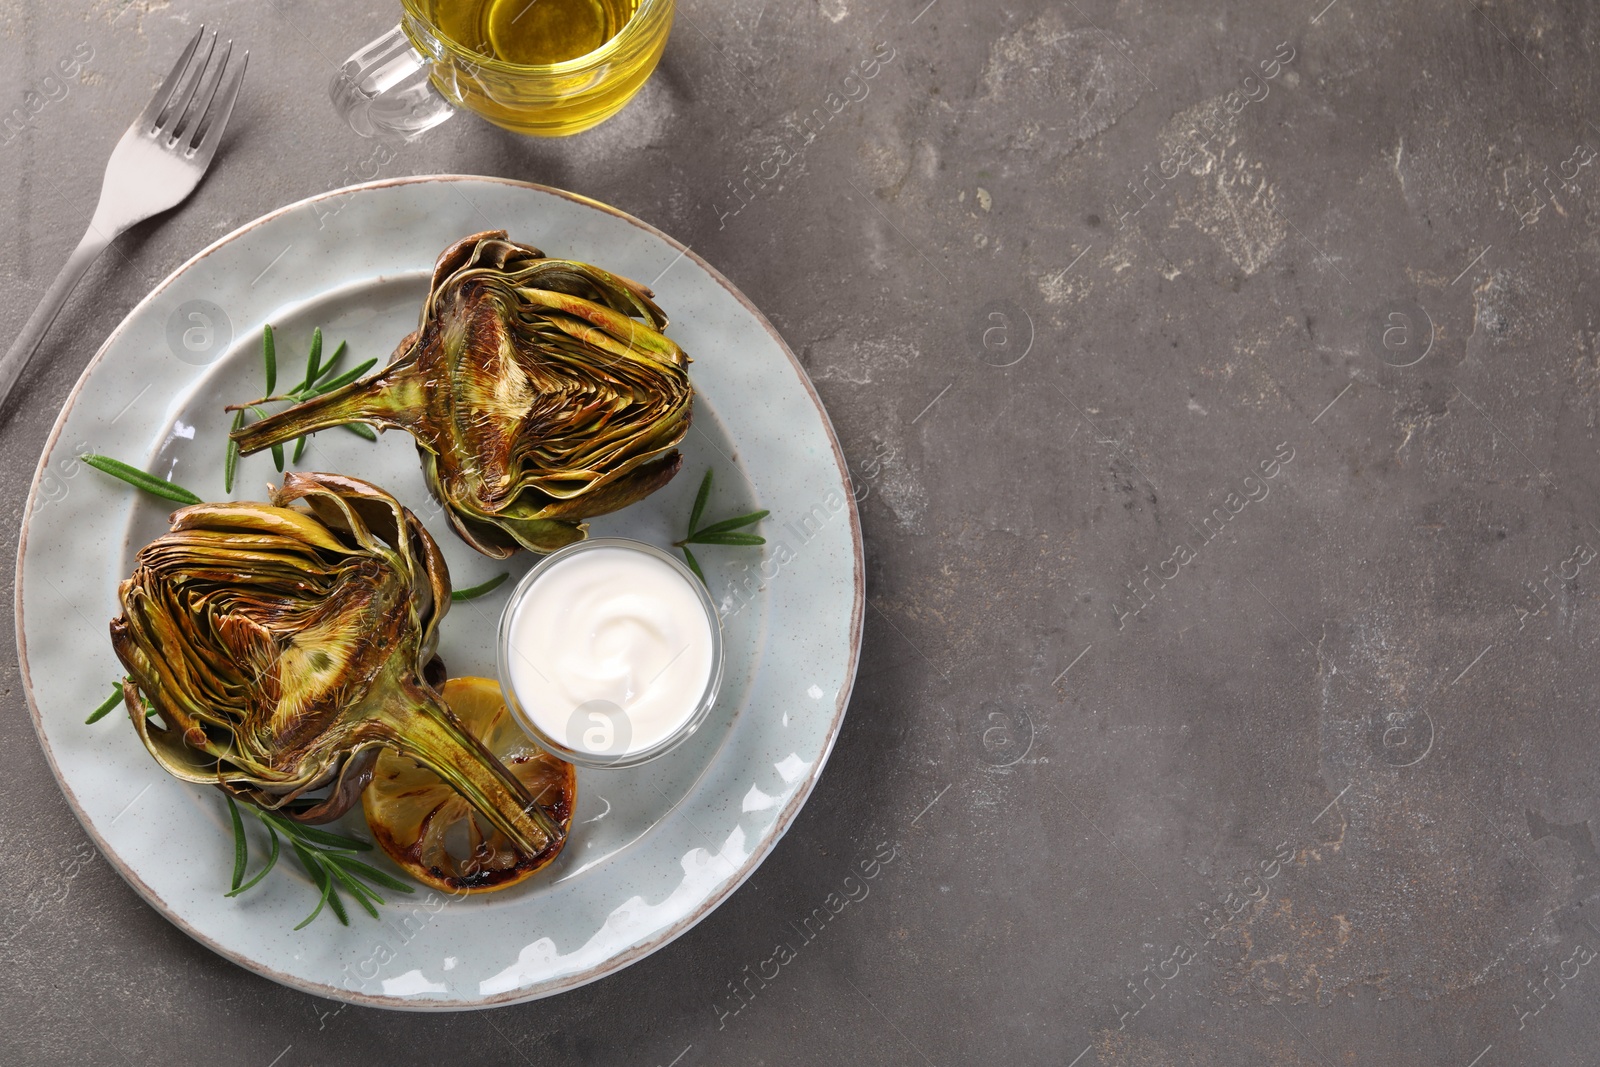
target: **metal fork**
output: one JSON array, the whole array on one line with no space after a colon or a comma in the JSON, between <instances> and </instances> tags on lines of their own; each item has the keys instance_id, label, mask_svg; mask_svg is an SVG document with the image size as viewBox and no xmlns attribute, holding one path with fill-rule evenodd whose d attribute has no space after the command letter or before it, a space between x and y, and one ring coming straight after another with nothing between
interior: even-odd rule
<instances>
[{"instance_id":1,"label":"metal fork","mask_svg":"<svg viewBox=\"0 0 1600 1067\"><path fill-rule=\"evenodd\" d=\"M215 30L207 40L202 25L146 108L118 141L107 164L98 205L85 235L9 350L0 361L0 409L4 405L20 374L87 269L117 237L137 223L176 206L190 194L206 172L233 109L247 65L248 52L228 71L233 42L227 42L216 64L210 62L218 38Z\"/></svg>"}]
</instances>

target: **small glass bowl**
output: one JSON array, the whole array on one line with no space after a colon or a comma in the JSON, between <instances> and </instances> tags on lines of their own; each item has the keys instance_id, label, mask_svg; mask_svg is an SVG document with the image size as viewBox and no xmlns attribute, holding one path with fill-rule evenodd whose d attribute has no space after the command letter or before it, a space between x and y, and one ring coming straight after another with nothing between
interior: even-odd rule
<instances>
[{"instance_id":1,"label":"small glass bowl","mask_svg":"<svg viewBox=\"0 0 1600 1067\"><path fill-rule=\"evenodd\" d=\"M718 695L724 671L723 636L719 614L702 581L679 559L654 545L632 539L609 537L584 540L548 555L527 572L510 593L499 624L497 653L499 678L506 703L518 725L542 747L568 761L584 767L605 768L637 766L667 753L692 736L709 715ZM692 713L673 731L646 749L629 749L624 745L616 752L589 747L571 737L555 737L539 726L521 703L512 683L510 665L516 653L510 644L516 612L535 583L554 566L576 554L610 548L644 553L666 563L689 584L704 612L711 637L711 664L706 686ZM617 717L627 718L624 710L610 701L596 700L574 709L567 733L576 735L579 726L590 726L579 736L587 738L596 730L613 741L619 736Z\"/></svg>"}]
</instances>

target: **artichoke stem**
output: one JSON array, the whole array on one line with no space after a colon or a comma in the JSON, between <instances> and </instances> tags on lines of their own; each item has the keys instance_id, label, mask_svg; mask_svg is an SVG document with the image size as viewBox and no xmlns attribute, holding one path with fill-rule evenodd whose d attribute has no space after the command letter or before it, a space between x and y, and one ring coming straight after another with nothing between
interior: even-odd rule
<instances>
[{"instance_id":1,"label":"artichoke stem","mask_svg":"<svg viewBox=\"0 0 1600 1067\"><path fill-rule=\"evenodd\" d=\"M386 715L394 725L394 746L402 754L429 768L488 820L532 856L565 837L561 828L492 754L462 729L459 724L437 710L437 698L414 693L400 713Z\"/></svg>"},{"instance_id":2,"label":"artichoke stem","mask_svg":"<svg viewBox=\"0 0 1600 1067\"><path fill-rule=\"evenodd\" d=\"M382 428L403 425L398 416L414 398L415 390L406 387L405 380L382 376L357 381L302 402L279 413L246 425L230 435L245 456L317 431L352 422L367 422Z\"/></svg>"}]
</instances>

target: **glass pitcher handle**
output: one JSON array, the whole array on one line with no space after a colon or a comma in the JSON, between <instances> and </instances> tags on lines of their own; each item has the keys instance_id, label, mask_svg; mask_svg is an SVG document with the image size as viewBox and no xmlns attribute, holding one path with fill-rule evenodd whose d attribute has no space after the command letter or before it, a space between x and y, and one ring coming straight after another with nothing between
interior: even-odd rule
<instances>
[{"instance_id":1,"label":"glass pitcher handle","mask_svg":"<svg viewBox=\"0 0 1600 1067\"><path fill-rule=\"evenodd\" d=\"M455 110L430 83L431 62L415 48L401 27L397 26L357 51L346 61L330 83L330 96L334 105L355 132L366 138L384 134L400 136L408 141L448 119Z\"/></svg>"}]
</instances>

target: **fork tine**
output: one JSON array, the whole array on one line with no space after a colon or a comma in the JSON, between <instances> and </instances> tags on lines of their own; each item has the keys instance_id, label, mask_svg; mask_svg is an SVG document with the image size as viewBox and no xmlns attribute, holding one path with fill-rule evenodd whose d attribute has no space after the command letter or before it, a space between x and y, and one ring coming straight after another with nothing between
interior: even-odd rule
<instances>
[{"instance_id":1,"label":"fork tine","mask_svg":"<svg viewBox=\"0 0 1600 1067\"><path fill-rule=\"evenodd\" d=\"M196 82L196 92L171 130L171 137L179 141L191 141L187 147L193 147L193 134L198 123L208 108L225 74L233 43L231 38L225 45L221 55L217 62L210 64L210 76L208 81L203 70L201 79Z\"/></svg>"},{"instance_id":2,"label":"fork tine","mask_svg":"<svg viewBox=\"0 0 1600 1067\"><path fill-rule=\"evenodd\" d=\"M183 51L168 75L151 99L137 120L140 127L148 131L156 128L156 120L169 102L197 47L205 31L203 23Z\"/></svg>"},{"instance_id":3,"label":"fork tine","mask_svg":"<svg viewBox=\"0 0 1600 1067\"><path fill-rule=\"evenodd\" d=\"M192 79L186 74L181 87L174 95L173 100L158 118L156 124L157 130L165 133L170 136L176 122L184 113L203 79L217 40L217 34L214 30L206 40L202 51L196 52L196 62L191 65Z\"/></svg>"},{"instance_id":4,"label":"fork tine","mask_svg":"<svg viewBox=\"0 0 1600 1067\"><path fill-rule=\"evenodd\" d=\"M207 166L215 153L236 101L247 67L249 53L247 49L241 56L236 71L232 72L225 88L209 104L197 128L194 142L195 160L203 167Z\"/></svg>"}]
</instances>

